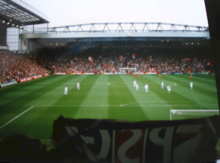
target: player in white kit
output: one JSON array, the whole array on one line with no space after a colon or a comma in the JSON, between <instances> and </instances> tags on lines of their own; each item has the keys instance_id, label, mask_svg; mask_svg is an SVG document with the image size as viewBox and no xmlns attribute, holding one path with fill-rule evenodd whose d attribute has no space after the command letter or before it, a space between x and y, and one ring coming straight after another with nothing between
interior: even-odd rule
<instances>
[{"instance_id":1,"label":"player in white kit","mask_svg":"<svg viewBox=\"0 0 220 163\"><path fill-rule=\"evenodd\" d=\"M78 81L76 89L79 90L80 90L80 83Z\"/></svg>"},{"instance_id":2,"label":"player in white kit","mask_svg":"<svg viewBox=\"0 0 220 163\"><path fill-rule=\"evenodd\" d=\"M164 89L164 83L165 82L161 81L161 89Z\"/></svg>"},{"instance_id":3,"label":"player in white kit","mask_svg":"<svg viewBox=\"0 0 220 163\"><path fill-rule=\"evenodd\" d=\"M137 82L136 85L136 91L139 91L139 86Z\"/></svg>"},{"instance_id":4,"label":"player in white kit","mask_svg":"<svg viewBox=\"0 0 220 163\"><path fill-rule=\"evenodd\" d=\"M133 86L136 87L136 80L133 81Z\"/></svg>"},{"instance_id":5,"label":"player in white kit","mask_svg":"<svg viewBox=\"0 0 220 163\"><path fill-rule=\"evenodd\" d=\"M169 85L168 84L167 89L170 95L171 91L171 86Z\"/></svg>"},{"instance_id":6,"label":"player in white kit","mask_svg":"<svg viewBox=\"0 0 220 163\"><path fill-rule=\"evenodd\" d=\"M145 92L148 92L148 87L149 87L147 83L144 87L145 88Z\"/></svg>"},{"instance_id":7,"label":"player in white kit","mask_svg":"<svg viewBox=\"0 0 220 163\"><path fill-rule=\"evenodd\" d=\"M68 93L68 88L69 87L65 86L64 91L64 95L67 95Z\"/></svg>"},{"instance_id":8,"label":"player in white kit","mask_svg":"<svg viewBox=\"0 0 220 163\"><path fill-rule=\"evenodd\" d=\"M190 82L190 87L192 91L193 88L193 82Z\"/></svg>"}]
</instances>

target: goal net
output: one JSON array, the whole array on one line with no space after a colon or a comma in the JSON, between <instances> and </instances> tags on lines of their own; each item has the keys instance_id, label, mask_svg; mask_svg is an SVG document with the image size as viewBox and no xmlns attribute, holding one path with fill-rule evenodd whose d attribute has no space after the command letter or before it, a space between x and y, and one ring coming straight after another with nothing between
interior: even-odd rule
<instances>
[{"instance_id":1,"label":"goal net","mask_svg":"<svg viewBox=\"0 0 220 163\"><path fill-rule=\"evenodd\" d=\"M186 119L201 118L209 116L218 115L219 115L219 110L170 110L170 120L181 120Z\"/></svg>"},{"instance_id":2,"label":"goal net","mask_svg":"<svg viewBox=\"0 0 220 163\"><path fill-rule=\"evenodd\" d=\"M130 68L122 67L120 68L119 69L119 73L121 74L125 74L125 76L128 72L131 73L137 73L137 68Z\"/></svg>"}]
</instances>

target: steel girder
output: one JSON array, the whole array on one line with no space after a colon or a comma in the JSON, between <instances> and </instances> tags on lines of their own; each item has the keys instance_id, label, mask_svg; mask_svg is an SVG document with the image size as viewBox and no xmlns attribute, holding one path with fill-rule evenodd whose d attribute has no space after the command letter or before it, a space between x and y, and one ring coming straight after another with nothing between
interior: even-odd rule
<instances>
[{"instance_id":1,"label":"steel girder","mask_svg":"<svg viewBox=\"0 0 220 163\"><path fill-rule=\"evenodd\" d=\"M53 27L48 28L48 33L133 33L138 32L136 33L151 32L200 32L204 33L209 32L209 31L208 27L202 26L184 25L180 24L164 23L155 23L151 22L139 23L130 22L124 23L120 22L122 23L96 23L82 24L65 26Z\"/></svg>"}]
</instances>

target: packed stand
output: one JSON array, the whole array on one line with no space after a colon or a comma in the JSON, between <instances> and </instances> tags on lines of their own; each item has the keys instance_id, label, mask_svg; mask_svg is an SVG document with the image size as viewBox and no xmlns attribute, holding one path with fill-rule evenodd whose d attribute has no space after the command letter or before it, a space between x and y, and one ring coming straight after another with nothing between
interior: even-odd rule
<instances>
[{"instance_id":1,"label":"packed stand","mask_svg":"<svg viewBox=\"0 0 220 163\"><path fill-rule=\"evenodd\" d=\"M138 73L194 73L213 72L213 68L209 56L210 50L208 46L185 46L179 43L165 44L159 44L154 42L144 41L124 41L88 42L88 41L73 44L65 47L57 48L46 48L40 49L36 52L31 54L16 54L5 51L0 52L0 79L1 83L4 83L12 81L20 81L24 78L31 78L38 75L42 75L50 73L63 73L70 74L95 73L99 72L104 73L119 73L119 68L123 67L132 68L136 68Z\"/></svg>"},{"instance_id":2,"label":"packed stand","mask_svg":"<svg viewBox=\"0 0 220 163\"><path fill-rule=\"evenodd\" d=\"M158 73L199 73L203 72L212 71L213 69L211 62L208 56L209 52L209 48L200 46L194 47L188 47L180 45L164 46L154 45L144 42L126 42L126 43L118 41L117 43L116 41L112 43L106 42L102 43L86 42L83 44L84 48L78 47L78 49L83 49L82 51L74 49L73 51L78 53L72 53L71 48L45 49L41 50L38 56L38 63L46 67L54 73L67 73L65 74L74 73L78 74L85 73L95 73L98 71L105 73L118 73L120 67L137 68L137 71L141 73L151 73L149 72Z\"/></svg>"},{"instance_id":3,"label":"packed stand","mask_svg":"<svg viewBox=\"0 0 220 163\"><path fill-rule=\"evenodd\" d=\"M0 79L1 85L5 83L10 83L16 81L18 82L22 80L22 79L31 78L38 75L43 75L49 73L49 70L37 64L35 59L29 54L15 54L7 51L4 51L0 52Z\"/></svg>"}]
</instances>

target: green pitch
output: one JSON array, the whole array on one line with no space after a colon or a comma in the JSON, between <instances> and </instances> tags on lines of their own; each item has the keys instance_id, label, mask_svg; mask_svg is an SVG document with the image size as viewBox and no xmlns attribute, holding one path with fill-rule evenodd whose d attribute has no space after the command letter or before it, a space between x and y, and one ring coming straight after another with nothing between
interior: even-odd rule
<instances>
[{"instance_id":1,"label":"green pitch","mask_svg":"<svg viewBox=\"0 0 220 163\"><path fill-rule=\"evenodd\" d=\"M24 134L31 138L46 139L51 138L53 121L61 115L65 117L73 118L116 119L134 121L161 120L170 120L170 109L212 110L218 110L217 89L216 91L215 77L210 75L193 75L194 88L192 91L189 86L190 80L189 75L167 75L167 78L162 75L161 81L158 75L142 75L141 78L135 78L140 87L138 92L133 86L133 76L117 75L71 75L55 76L51 76L15 85L0 89L0 139L7 136L17 133ZM172 90L170 95L166 88L167 84L171 85ZM64 87L68 86L68 95L64 96ZM144 89L145 84L149 84L149 91L146 93ZM81 87L79 91L76 88L76 82L80 82ZM165 88L161 89L160 84L163 79ZM192 118L191 116L183 118Z\"/></svg>"}]
</instances>

